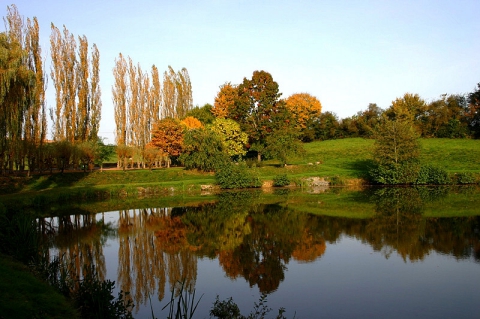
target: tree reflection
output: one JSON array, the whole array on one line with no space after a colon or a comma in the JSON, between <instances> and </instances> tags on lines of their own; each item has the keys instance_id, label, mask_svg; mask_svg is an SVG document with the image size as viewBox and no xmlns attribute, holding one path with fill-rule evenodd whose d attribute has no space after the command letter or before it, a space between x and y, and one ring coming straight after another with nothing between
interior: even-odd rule
<instances>
[{"instance_id":1,"label":"tree reflection","mask_svg":"<svg viewBox=\"0 0 480 319\"><path fill-rule=\"evenodd\" d=\"M85 276L84 271L88 271L94 266L98 277L101 281L105 279L106 269L103 247L104 241L102 237L108 231L108 227L103 220L96 221L95 215L86 214L82 215L63 216L55 219L51 218L48 221L44 218L40 218L38 222L46 237L58 250L58 257L61 257L64 262L70 266L71 275L75 278L79 279Z\"/></svg>"},{"instance_id":2,"label":"tree reflection","mask_svg":"<svg viewBox=\"0 0 480 319\"><path fill-rule=\"evenodd\" d=\"M311 221L307 214L299 214L277 204L257 204L244 201L244 194L238 198L231 196L222 197L217 205L209 205L196 209L189 210L182 219L188 226L188 240L199 248L198 253L210 256L218 256L220 264L230 278L243 277L252 286L258 286L261 293L269 293L275 291L284 279L286 267L292 256L301 261L313 261L325 252L325 242L322 237L312 231L307 225Z\"/></svg>"},{"instance_id":3,"label":"tree reflection","mask_svg":"<svg viewBox=\"0 0 480 319\"><path fill-rule=\"evenodd\" d=\"M313 215L303 212L299 213L288 207L288 194L271 198L268 203L262 202L258 192L233 192L220 195L217 202L191 207L169 208L149 208L122 210L118 212L118 274L119 289L130 292L137 309L148 302L149 295L156 293L160 300L164 299L167 283L171 289L183 281L185 289L194 290L197 276L197 261L199 257L217 258L226 275L231 278L244 278L251 287L257 286L261 293L270 293L276 290L284 279L288 264L292 259L302 263L312 262L324 256L328 244L334 244L344 236L356 238L388 258L396 253L404 260L413 262L422 260L433 251L460 259L473 258L480 262L480 216L461 218L425 218L424 211L429 203L442 202L446 197L445 189L413 188L384 188L356 196L368 196L375 213L374 217L366 219ZM80 215L59 217L57 221L40 220L41 229L50 234L54 246L74 264L77 277L82 278L84 266L95 265L101 280L105 277L106 268L103 247L107 237L112 235L112 228L94 215Z\"/></svg>"},{"instance_id":4,"label":"tree reflection","mask_svg":"<svg viewBox=\"0 0 480 319\"><path fill-rule=\"evenodd\" d=\"M145 209L120 211L119 218L119 261L118 280L122 290L130 291L134 298L134 302L138 310L140 304L146 304L149 296L156 290L160 301L165 297L165 288L168 276L170 288L174 287L180 282L184 282L185 288L193 292L197 274L197 260L194 254L195 248L190 246L186 241L185 228L178 217L171 217L171 208L159 208L155 209Z\"/></svg>"}]
</instances>

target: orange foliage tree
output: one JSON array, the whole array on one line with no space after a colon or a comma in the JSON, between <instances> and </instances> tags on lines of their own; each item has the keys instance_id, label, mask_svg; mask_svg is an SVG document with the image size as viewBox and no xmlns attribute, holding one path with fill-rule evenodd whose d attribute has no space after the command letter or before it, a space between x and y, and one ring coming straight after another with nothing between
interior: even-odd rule
<instances>
[{"instance_id":1,"label":"orange foliage tree","mask_svg":"<svg viewBox=\"0 0 480 319\"><path fill-rule=\"evenodd\" d=\"M183 148L183 130L182 126L179 121L171 118L165 118L156 123L152 132L152 139L150 144L160 149L164 153L169 155L167 156L179 156Z\"/></svg>"},{"instance_id":2,"label":"orange foliage tree","mask_svg":"<svg viewBox=\"0 0 480 319\"><path fill-rule=\"evenodd\" d=\"M227 118L229 115L231 110L234 108L235 100L237 96L237 87L228 82L221 86L220 85L220 90L215 98L214 106L211 110L212 114L213 114L218 118Z\"/></svg>"},{"instance_id":3,"label":"orange foliage tree","mask_svg":"<svg viewBox=\"0 0 480 319\"><path fill-rule=\"evenodd\" d=\"M289 96L286 100L286 105L293 117L296 123L296 128L303 133L307 130L310 124L314 122L312 121L320 116L322 107L320 101L316 97L311 95L307 93L296 93Z\"/></svg>"}]
</instances>

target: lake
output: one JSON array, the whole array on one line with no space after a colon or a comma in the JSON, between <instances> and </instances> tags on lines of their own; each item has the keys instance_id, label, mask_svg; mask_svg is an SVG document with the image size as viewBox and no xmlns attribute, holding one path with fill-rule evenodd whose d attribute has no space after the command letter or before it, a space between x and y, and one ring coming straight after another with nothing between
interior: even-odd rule
<instances>
[{"instance_id":1,"label":"lake","mask_svg":"<svg viewBox=\"0 0 480 319\"><path fill-rule=\"evenodd\" d=\"M114 280L118 289L129 291L135 305L133 312L135 318L151 318L152 308L156 318L165 318L168 312L161 309L170 301L172 287L181 283L200 300L194 318L207 318L217 296L222 300L232 297L244 316L248 315L263 293L271 310L267 317L274 318L279 308L283 307L287 318L392 318L478 318L480 314L478 302L480 294L480 190L474 187L463 188L426 187L422 188L371 188L364 190L350 190L342 188L328 188L313 190L286 190L227 192L179 205L143 206L141 201L125 206L130 208L41 219L42 224L52 243L51 256L63 255L73 266L80 277L83 264L95 265L100 278ZM156 200L149 198L149 205Z\"/></svg>"}]
</instances>

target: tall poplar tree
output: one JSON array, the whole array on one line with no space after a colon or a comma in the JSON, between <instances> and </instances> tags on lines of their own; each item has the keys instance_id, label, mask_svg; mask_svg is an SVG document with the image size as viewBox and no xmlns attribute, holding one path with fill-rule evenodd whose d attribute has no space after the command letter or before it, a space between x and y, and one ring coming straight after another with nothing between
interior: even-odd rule
<instances>
[{"instance_id":1,"label":"tall poplar tree","mask_svg":"<svg viewBox=\"0 0 480 319\"><path fill-rule=\"evenodd\" d=\"M115 138L117 146L123 146L127 145L127 132L128 128L127 123L127 103L128 81L128 68L127 63L125 59L120 52L118 59L115 59L115 66L113 70L114 78L114 84L112 88L112 93L115 116L116 130Z\"/></svg>"},{"instance_id":2,"label":"tall poplar tree","mask_svg":"<svg viewBox=\"0 0 480 319\"><path fill-rule=\"evenodd\" d=\"M52 60L51 77L54 83L56 94L55 108L49 113L54 124L53 131L54 140L61 141L67 141L71 143L82 142L89 140L96 140L98 131L101 112L101 92L99 84L99 62L100 56L97 46L93 44L91 56L89 56L89 50L88 41L85 35L78 37L78 51L75 37L64 25L62 33L52 22L50 39Z\"/></svg>"}]
</instances>

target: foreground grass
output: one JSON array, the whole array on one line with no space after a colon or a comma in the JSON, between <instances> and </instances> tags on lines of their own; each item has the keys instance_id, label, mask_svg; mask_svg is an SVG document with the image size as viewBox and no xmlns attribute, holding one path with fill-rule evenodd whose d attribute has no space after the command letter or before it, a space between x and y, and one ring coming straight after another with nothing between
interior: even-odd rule
<instances>
[{"instance_id":1,"label":"foreground grass","mask_svg":"<svg viewBox=\"0 0 480 319\"><path fill-rule=\"evenodd\" d=\"M0 254L0 318L80 318L73 307L62 295L58 293L50 286L34 277L23 264L14 261L10 258Z\"/></svg>"}]
</instances>

